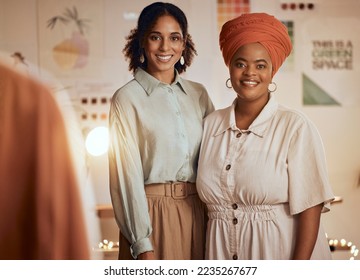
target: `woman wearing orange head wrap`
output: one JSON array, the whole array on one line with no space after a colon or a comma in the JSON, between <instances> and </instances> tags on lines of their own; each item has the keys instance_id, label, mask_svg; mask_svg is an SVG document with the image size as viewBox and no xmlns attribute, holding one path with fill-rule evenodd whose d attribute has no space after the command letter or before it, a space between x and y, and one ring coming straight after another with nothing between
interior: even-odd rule
<instances>
[{"instance_id":1,"label":"woman wearing orange head wrap","mask_svg":"<svg viewBox=\"0 0 360 280\"><path fill-rule=\"evenodd\" d=\"M206 258L211 259L331 259L331 254L325 233L320 223L321 212L329 211L329 205L334 197L329 183L322 141L316 128L310 120L301 113L278 104L273 95L268 89L273 77L291 51L292 45L285 26L274 17L263 13L256 13L243 15L224 24L220 36L220 45L225 63L229 69L230 77L229 81L237 96L232 105L214 112L205 119L203 137L200 154L197 182L197 186L200 198L207 204L209 220L207 231Z\"/></svg>"}]
</instances>

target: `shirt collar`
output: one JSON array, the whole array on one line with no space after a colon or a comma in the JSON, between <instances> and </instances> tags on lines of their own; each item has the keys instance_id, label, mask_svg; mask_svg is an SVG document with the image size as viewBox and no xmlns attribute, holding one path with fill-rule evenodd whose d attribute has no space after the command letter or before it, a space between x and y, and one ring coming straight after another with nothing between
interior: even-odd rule
<instances>
[{"instance_id":1,"label":"shirt collar","mask_svg":"<svg viewBox=\"0 0 360 280\"><path fill-rule=\"evenodd\" d=\"M276 112L278 108L278 103L272 93L270 93L270 97L268 102L257 117L249 127L247 131L256 135L260 137L263 137L268 127L267 124L268 122ZM236 126L235 115L235 110L236 98L230 107L225 109L225 113L221 123L214 135L215 136L219 135L223 133L228 129L235 130L239 130Z\"/></svg>"},{"instance_id":2,"label":"shirt collar","mask_svg":"<svg viewBox=\"0 0 360 280\"><path fill-rule=\"evenodd\" d=\"M139 67L139 68L136 69L134 77L137 82L141 85L147 94L147 95L151 95L154 90L161 85L168 86L167 84L163 83L148 73L143 69ZM180 76L177 70L175 68L175 79L173 83L170 86L178 85L181 90L186 94L187 91L185 82L184 81Z\"/></svg>"}]
</instances>

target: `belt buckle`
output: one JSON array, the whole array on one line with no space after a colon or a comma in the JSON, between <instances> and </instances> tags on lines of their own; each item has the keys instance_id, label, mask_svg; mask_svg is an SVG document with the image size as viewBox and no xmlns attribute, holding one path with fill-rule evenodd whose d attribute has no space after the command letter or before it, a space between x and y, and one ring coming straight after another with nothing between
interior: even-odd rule
<instances>
[{"instance_id":1,"label":"belt buckle","mask_svg":"<svg viewBox=\"0 0 360 280\"><path fill-rule=\"evenodd\" d=\"M172 195L173 199L183 199L187 198L188 195L186 185L185 183L175 183L171 185Z\"/></svg>"}]
</instances>

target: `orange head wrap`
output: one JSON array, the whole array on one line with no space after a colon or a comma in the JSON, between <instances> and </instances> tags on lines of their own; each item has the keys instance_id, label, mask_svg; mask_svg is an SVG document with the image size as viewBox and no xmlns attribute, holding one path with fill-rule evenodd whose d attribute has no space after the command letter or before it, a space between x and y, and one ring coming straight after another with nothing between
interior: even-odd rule
<instances>
[{"instance_id":1,"label":"orange head wrap","mask_svg":"<svg viewBox=\"0 0 360 280\"><path fill-rule=\"evenodd\" d=\"M291 53L292 45L286 26L274 17L265 13L252 13L248 14L244 14L236 18L225 23L222 27L219 39L220 46L226 66L227 64L228 67L233 56L240 47L246 44L258 42L263 45L269 54L272 64L273 69L272 76L276 73L286 58Z\"/></svg>"}]
</instances>

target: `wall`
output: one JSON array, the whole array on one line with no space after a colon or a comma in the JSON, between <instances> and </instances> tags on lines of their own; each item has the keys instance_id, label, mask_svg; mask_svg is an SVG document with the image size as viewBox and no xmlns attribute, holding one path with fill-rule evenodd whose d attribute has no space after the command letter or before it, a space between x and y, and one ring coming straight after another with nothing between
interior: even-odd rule
<instances>
[{"instance_id":1,"label":"wall","mask_svg":"<svg viewBox=\"0 0 360 280\"><path fill-rule=\"evenodd\" d=\"M323 222L329 237L352 241L355 245L360 246L360 220L358 216L360 212L360 138L359 82L360 49L359 38L360 2L356 0L322 0L312 1L316 7L312 10L285 10L280 7L287 1L270 0L266 1L251 0L251 12L267 12L285 20L294 21L294 47L293 60L290 69L281 69L274 79L278 86L276 93L278 100L287 105L302 111L310 117L317 126L322 136L327 155L330 180L336 195L343 197L343 202L334 204L331 212L323 215ZM110 97L115 90L131 78L121 52L124 42L124 38L136 23L136 16L143 7L153 1L84 0L87 6L96 5L100 7L97 14L102 20L99 26L98 42L99 50L95 68L91 75L82 75L74 71L71 75L54 75L57 79L70 88L69 93L75 105L80 107L79 98L84 95L100 95ZM218 46L218 33L216 20L217 6L216 0L186 0L182 1L171 1L183 8L188 18L191 33L196 44L198 54L193 64L184 76L202 83L206 86L217 108L221 108L230 104L234 98L234 94L225 87L225 82L228 77ZM39 51L41 40L39 31L44 22L39 22L39 15L41 0L0 0L0 48L3 58L16 51L20 51L24 54L32 72L40 76L52 69L38 69L40 57ZM323 42L330 40L352 40L352 70L331 69L314 70L311 62L314 38ZM304 73L343 101L341 106L318 105L303 105L303 97L304 83L302 78ZM105 156L97 158L89 157L89 165L90 175L94 181L96 197L99 204L110 203L107 174L107 160ZM83 129L89 130L93 126L106 124L105 120L90 121L82 122ZM106 112L108 106L94 106L95 110ZM66 0L60 3L64 5L79 1ZM349 258L344 254L338 258ZM297 4L301 1L290 1Z\"/></svg>"}]
</instances>

